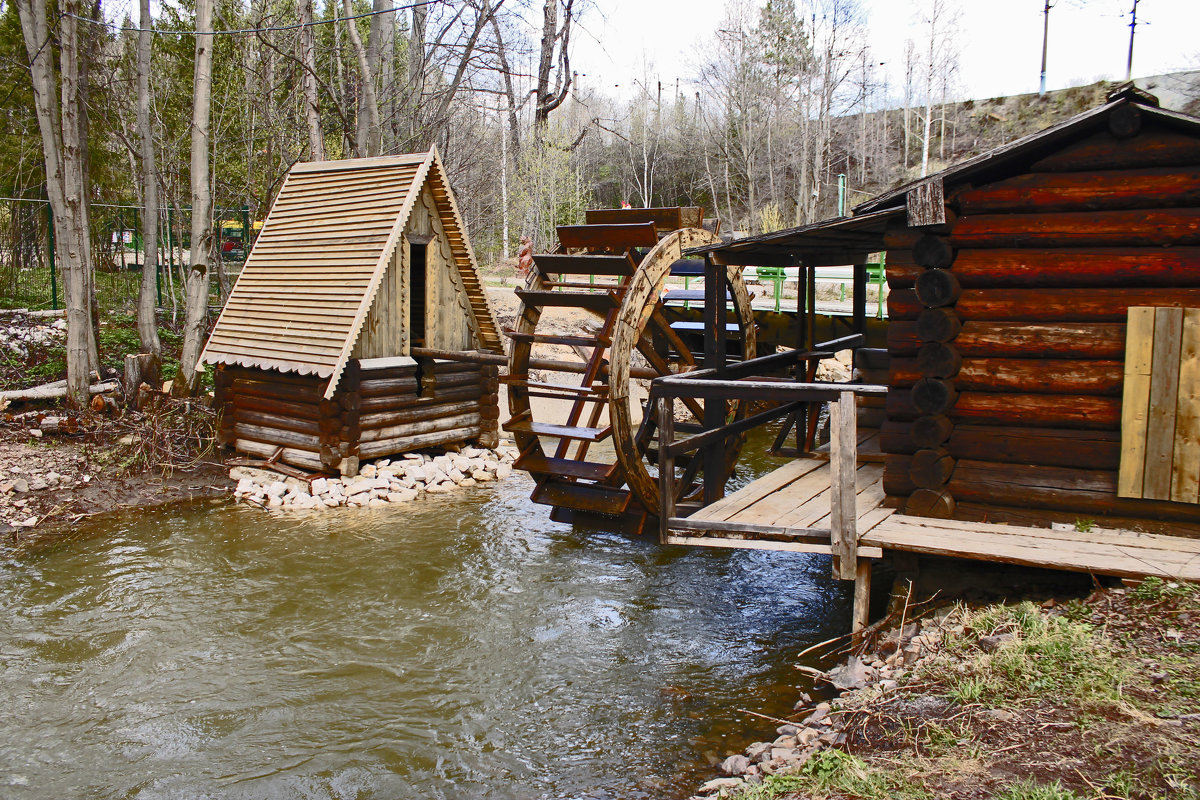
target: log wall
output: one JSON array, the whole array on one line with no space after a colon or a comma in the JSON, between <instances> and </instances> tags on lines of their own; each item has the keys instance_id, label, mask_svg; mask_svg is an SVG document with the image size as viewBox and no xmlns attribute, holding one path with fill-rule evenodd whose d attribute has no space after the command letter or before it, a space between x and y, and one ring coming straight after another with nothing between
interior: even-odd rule
<instances>
[{"instance_id":1,"label":"log wall","mask_svg":"<svg viewBox=\"0 0 1200 800\"><path fill-rule=\"evenodd\" d=\"M409 358L349 360L332 399L324 399L328 379L223 365L216 370L215 402L221 413L218 444L257 458L277 457L281 461L308 470L347 475L357 474L360 460L380 458L429 447L473 440L488 448L498 445L498 380L496 367L445 361L418 362Z\"/></svg>"},{"instance_id":2,"label":"log wall","mask_svg":"<svg viewBox=\"0 0 1200 800\"><path fill-rule=\"evenodd\" d=\"M1200 521L1200 505L1124 500L1116 497L1126 320L1130 305L1200 307L1200 140L1148 123L1130 128L1124 123L1070 145L1032 164L1026 172L974 187L948 187L948 224L936 229L899 228L888 233L889 391L879 443L885 454L884 490L909 513L943 516L953 513L956 502L1072 512L1089 517L1106 514Z\"/></svg>"}]
</instances>

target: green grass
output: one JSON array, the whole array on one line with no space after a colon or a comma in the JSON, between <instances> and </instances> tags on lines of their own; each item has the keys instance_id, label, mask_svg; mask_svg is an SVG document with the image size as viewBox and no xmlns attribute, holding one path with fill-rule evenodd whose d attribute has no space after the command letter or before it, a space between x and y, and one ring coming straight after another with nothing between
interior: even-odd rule
<instances>
[{"instance_id":1,"label":"green grass","mask_svg":"<svg viewBox=\"0 0 1200 800\"><path fill-rule=\"evenodd\" d=\"M1084 800L1081 796L1070 790L1064 788L1056 781L1050 784L1042 784L1032 780L1021 780L996 795L996 800Z\"/></svg>"},{"instance_id":2,"label":"green grass","mask_svg":"<svg viewBox=\"0 0 1200 800\"><path fill-rule=\"evenodd\" d=\"M852 797L861 800L922 800L931 797L926 791L891 771L883 772L873 768L855 756L839 750L825 750L814 756L796 774L769 776L761 785L749 787L737 796L740 800L772 800L791 793L801 793L805 798Z\"/></svg>"},{"instance_id":3,"label":"green grass","mask_svg":"<svg viewBox=\"0 0 1200 800\"><path fill-rule=\"evenodd\" d=\"M1075 700L1085 708L1096 705L1110 706L1121 702L1121 686L1128 680L1129 668L1112 657L1111 648L1103 639L1096 638L1090 625L1067 617L1046 615L1034 604L1025 602L1012 606L996 606L966 615L965 624L968 631L954 644L956 649L972 646L982 636L1009 634L1014 637L992 653L978 655L961 673L935 674L932 667L930 677L942 682L947 696L961 703L980 703L1001 706L1030 702Z\"/></svg>"}]
</instances>

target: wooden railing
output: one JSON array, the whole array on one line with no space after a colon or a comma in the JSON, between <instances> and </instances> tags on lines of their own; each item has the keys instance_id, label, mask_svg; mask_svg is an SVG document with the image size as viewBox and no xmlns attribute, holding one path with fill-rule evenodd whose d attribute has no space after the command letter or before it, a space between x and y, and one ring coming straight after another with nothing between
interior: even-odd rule
<instances>
[{"instance_id":1,"label":"wooden railing","mask_svg":"<svg viewBox=\"0 0 1200 800\"><path fill-rule=\"evenodd\" d=\"M831 528L805 532L830 544L834 557L834 577L854 580L857 568L856 494L857 444L855 395L883 396L888 391L886 386L861 384L770 380L754 376L861 344L862 337L857 335L825 343L808 352L791 351L742 362L723 368L703 370L658 378L652 382L651 397L657 412L660 504L660 539L665 543L669 530L690 528L687 518L678 516L680 491L686 491L702 466L703 501L696 509L712 504L723 495L727 472L723 455L729 439L789 414L812 402L830 403L831 454ZM777 406L746 418L711 427L676 442L675 437L674 401L688 398L723 405L730 400L778 402ZM680 481L675 474L676 460L683 454L699 451ZM705 521L706 530L720 530L721 524ZM729 528L744 531L747 525L740 523Z\"/></svg>"}]
</instances>

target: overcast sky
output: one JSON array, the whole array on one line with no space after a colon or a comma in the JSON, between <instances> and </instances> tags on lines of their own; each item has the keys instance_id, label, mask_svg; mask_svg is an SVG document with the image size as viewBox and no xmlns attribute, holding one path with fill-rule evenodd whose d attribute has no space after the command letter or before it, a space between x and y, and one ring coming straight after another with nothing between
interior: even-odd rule
<instances>
[{"instance_id":1,"label":"overcast sky","mask_svg":"<svg viewBox=\"0 0 1200 800\"><path fill-rule=\"evenodd\" d=\"M650 75L672 88L676 79L685 82L696 73L692 66L702 58L705 45L724 16L725 0L596 0L574 42L572 68L586 74L583 86L620 94L643 74L643 58L652 65ZM1037 91L1041 56L1044 0L949 0L961 9L959 97L980 98ZM1055 0L1051 11L1047 83L1050 89L1124 77L1129 40L1129 12L1134 0ZM1132 71L1135 77L1200 67L1200 0L1140 0ZM908 0L860 0L868 12L870 45L876 62L883 62L893 94L901 93L905 38L921 39L916 1Z\"/></svg>"}]
</instances>

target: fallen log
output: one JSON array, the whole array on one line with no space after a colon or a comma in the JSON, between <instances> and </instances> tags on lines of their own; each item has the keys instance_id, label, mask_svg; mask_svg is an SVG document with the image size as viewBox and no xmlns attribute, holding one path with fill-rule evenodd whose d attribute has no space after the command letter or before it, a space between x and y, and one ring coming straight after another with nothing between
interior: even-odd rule
<instances>
[{"instance_id":1,"label":"fallen log","mask_svg":"<svg viewBox=\"0 0 1200 800\"><path fill-rule=\"evenodd\" d=\"M59 399L67 396L67 390L66 381L58 381L26 389L0 392L0 401L18 402ZM117 391L121 388L120 381L114 380L109 380L90 385L88 391L91 396Z\"/></svg>"}]
</instances>

